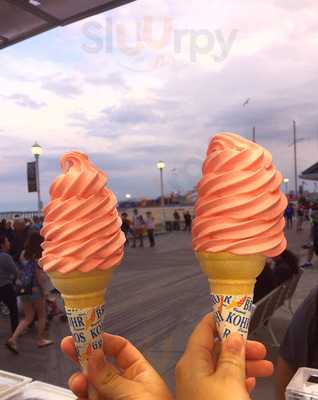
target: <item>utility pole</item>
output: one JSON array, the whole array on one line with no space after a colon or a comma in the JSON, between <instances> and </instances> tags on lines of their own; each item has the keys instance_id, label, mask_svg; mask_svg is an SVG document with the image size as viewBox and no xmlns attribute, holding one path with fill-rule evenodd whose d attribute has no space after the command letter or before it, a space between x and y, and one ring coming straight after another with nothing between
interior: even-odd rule
<instances>
[{"instance_id":1,"label":"utility pole","mask_svg":"<svg viewBox=\"0 0 318 400\"><path fill-rule=\"evenodd\" d=\"M256 143L256 128L257 127L253 126L253 142Z\"/></svg>"},{"instance_id":2,"label":"utility pole","mask_svg":"<svg viewBox=\"0 0 318 400\"><path fill-rule=\"evenodd\" d=\"M163 171L166 165L164 161L158 161L157 164L157 168L159 169L160 173L160 177L161 195L161 205L162 223L162 227L164 231L166 228L166 221L165 206L164 187L163 175Z\"/></svg>"},{"instance_id":3,"label":"utility pole","mask_svg":"<svg viewBox=\"0 0 318 400\"><path fill-rule=\"evenodd\" d=\"M295 191L296 199L298 196L298 184L297 159L297 135L296 126L296 122L297 121L293 120L293 132L294 150L294 165L295 183Z\"/></svg>"}]
</instances>

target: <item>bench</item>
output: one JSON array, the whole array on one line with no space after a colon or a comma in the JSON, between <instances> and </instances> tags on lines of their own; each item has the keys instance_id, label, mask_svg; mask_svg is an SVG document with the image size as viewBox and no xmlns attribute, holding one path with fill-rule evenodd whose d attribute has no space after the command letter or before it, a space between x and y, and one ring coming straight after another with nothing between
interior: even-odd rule
<instances>
[{"instance_id":1,"label":"bench","mask_svg":"<svg viewBox=\"0 0 318 400\"><path fill-rule=\"evenodd\" d=\"M271 324L271 318L280 307L286 305L289 312L293 315L292 303L292 299L304 270L300 268L298 273L275 289L255 304L250 323L249 332L251 334L255 333L258 329L266 327L272 339L275 346L280 346Z\"/></svg>"}]
</instances>

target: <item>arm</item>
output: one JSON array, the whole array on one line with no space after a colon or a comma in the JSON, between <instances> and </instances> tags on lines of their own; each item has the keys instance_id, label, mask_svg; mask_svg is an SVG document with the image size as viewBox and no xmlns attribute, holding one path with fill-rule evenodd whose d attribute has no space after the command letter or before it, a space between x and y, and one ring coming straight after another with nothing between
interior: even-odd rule
<instances>
[{"instance_id":1,"label":"arm","mask_svg":"<svg viewBox=\"0 0 318 400\"><path fill-rule=\"evenodd\" d=\"M36 266L36 271L35 269L36 279L38 284L42 290L42 291L45 295L47 293L46 282L46 275L44 271L37 265Z\"/></svg>"},{"instance_id":2,"label":"arm","mask_svg":"<svg viewBox=\"0 0 318 400\"><path fill-rule=\"evenodd\" d=\"M310 367L310 355L313 349L312 344L316 342L312 338L316 337L315 320L317 297L318 293L316 288L312 290L299 307L293 317L281 346L277 364L276 374L276 392L277 400L285 400L285 391L288 384L299 367Z\"/></svg>"},{"instance_id":3,"label":"arm","mask_svg":"<svg viewBox=\"0 0 318 400\"><path fill-rule=\"evenodd\" d=\"M12 280L16 280L18 275L18 271L15 263L10 255L7 254L3 257L5 257L5 268L6 272L11 279L12 277Z\"/></svg>"},{"instance_id":4,"label":"arm","mask_svg":"<svg viewBox=\"0 0 318 400\"><path fill-rule=\"evenodd\" d=\"M275 375L276 387L276 400L285 400L285 391L287 386L293 377L296 372L296 369L289 366L289 364L280 356L279 355L277 362Z\"/></svg>"}]
</instances>

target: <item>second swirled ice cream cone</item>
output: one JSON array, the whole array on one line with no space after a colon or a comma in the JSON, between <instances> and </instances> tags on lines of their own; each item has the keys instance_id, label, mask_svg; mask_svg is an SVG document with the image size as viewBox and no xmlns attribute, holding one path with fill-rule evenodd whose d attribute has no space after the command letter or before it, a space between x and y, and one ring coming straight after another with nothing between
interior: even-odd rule
<instances>
[{"instance_id":1,"label":"second swirled ice cream cone","mask_svg":"<svg viewBox=\"0 0 318 400\"><path fill-rule=\"evenodd\" d=\"M40 264L49 275L53 284L61 293L64 299L68 320L74 339L81 366L85 371L89 354L102 346L102 326L105 308L104 304L105 292L110 282L114 270L122 261L125 238L121 230L121 222L116 209L117 201L114 194L106 187L107 179L106 175L91 162L85 154L77 152L65 153L61 160L62 173L53 183L50 189L51 201L44 211L45 219L41 233L44 237L43 254Z\"/></svg>"},{"instance_id":2,"label":"second swirled ice cream cone","mask_svg":"<svg viewBox=\"0 0 318 400\"><path fill-rule=\"evenodd\" d=\"M219 133L212 138L202 170L203 176L198 185L198 198L195 208L196 216L193 223L193 246L203 271L207 275L211 291L212 306L219 334L222 340L235 331L247 338L253 299L254 288L257 276L262 272L267 257L278 256L286 247L286 240L284 236L284 211L288 203L280 189L282 177L273 164L271 154L261 146L236 134L228 133Z\"/></svg>"}]
</instances>

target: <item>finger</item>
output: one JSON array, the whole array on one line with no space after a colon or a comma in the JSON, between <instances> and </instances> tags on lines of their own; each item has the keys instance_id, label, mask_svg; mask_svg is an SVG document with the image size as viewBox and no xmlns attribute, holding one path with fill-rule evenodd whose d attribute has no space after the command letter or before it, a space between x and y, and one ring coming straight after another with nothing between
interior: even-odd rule
<instances>
[{"instance_id":1,"label":"finger","mask_svg":"<svg viewBox=\"0 0 318 400\"><path fill-rule=\"evenodd\" d=\"M123 370L126 370L136 363L138 362L140 369L144 364L145 368L150 368L150 365L144 357L141 352L126 339L122 337L114 335L108 334L103 334L103 349L106 356L110 356L115 358L117 367Z\"/></svg>"},{"instance_id":2,"label":"finger","mask_svg":"<svg viewBox=\"0 0 318 400\"><path fill-rule=\"evenodd\" d=\"M245 344L244 340L240 334L234 333L229 336L222 344L221 353L217 365L216 373L224 379L229 379L235 382L243 384L245 379Z\"/></svg>"},{"instance_id":3,"label":"finger","mask_svg":"<svg viewBox=\"0 0 318 400\"><path fill-rule=\"evenodd\" d=\"M273 365L270 361L264 360L260 360L258 361L247 361L246 364L246 376L249 377L268 377L272 376L274 369Z\"/></svg>"},{"instance_id":4,"label":"finger","mask_svg":"<svg viewBox=\"0 0 318 400\"><path fill-rule=\"evenodd\" d=\"M119 336L103 333L103 350L106 356L113 357L116 359L116 365L121 369L125 370L129 368L137 362L141 371L143 366L146 369L152 368L148 362L140 352L126 339ZM74 342L73 338L69 336L63 339L61 344L61 348L64 353L74 362L79 365Z\"/></svg>"},{"instance_id":5,"label":"finger","mask_svg":"<svg viewBox=\"0 0 318 400\"><path fill-rule=\"evenodd\" d=\"M88 388L87 380L85 376L81 373L77 373L73 375L69 379L68 383L69 387L71 390L77 397L81 398L87 398Z\"/></svg>"},{"instance_id":6,"label":"finger","mask_svg":"<svg viewBox=\"0 0 318 400\"><path fill-rule=\"evenodd\" d=\"M261 343L256 341L247 341L246 344L246 359L249 360L261 360L265 358L267 353L266 347Z\"/></svg>"},{"instance_id":7,"label":"finger","mask_svg":"<svg viewBox=\"0 0 318 400\"><path fill-rule=\"evenodd\" d=\"M255 388L256 386L256 379L254 378L247 378L245 382L247 391L248 391L250 395Z\"/></svg>"},{"instance_id":8,"label":"finger","mask_svg":"<svg viewBox=\"0 0 318 400\"><path fill-rule=\"evenodd\" d=\"M249 360L254 361L262 360L266 357L267 353L266 347L261 343L256 341L250 341L250 340L246 342L246 360L249 361ZM218 359L218 356L220 352L220 342L216 341L218 342L214 342L213 355L215 352L215 358Z\"/></svg>"},{"instance_id":9,"label":"finger","mask_svg":"<svg viewBox=\"0 0 318 400\"><path fill-rule=\"evenodd\" d=\"M214 344L214 339L217 335L216 325L212 313L209 313L203 317L203 318L199 323L193 332L187 344L187 348L191 350L197 350L197 348L201 349L203 347L207 349L211 352L213 348Z\"/></svg>"},{"instance_id":10,"label":"finger","mask_svg":"<svg viewBox=\"0 0 318 400\"><path fill-rule=\"evenodd\" d=\"M94 387L101 396L107 398L121 398L127 397L127 390L129 391L130 386L130 382L121 376L120 376L118 372L111 364L106 361L104 354L102 350L96 350L90 355L88 362L88 370L87 372L89 381Z\"/></svg>"},{"instance_id":11,"label":"finger","mask_svg":"<svg viewBox=\"0 0 318 400\"><path fill-rule=\"evenodd\" d=\"M78 359L76 354L76 350L73 338L70 336L68 336L63 339L61 343L61 349L64 354L74 362L78 365L79 365Z\"/></svg>"},{"instance_id":12,"label":"finger","mask_svg":"<svg viewBox=\"0 0 318 400\"><path fill-rule=\"evenodd\" d=\"M214 341L217 336L216 327L212 314L208 314L199 323L192 334L189 340L184 354L179 364L180 369L190 368L199 374L210 375L214 370L215 360L218 356L214 354L214 348L216 349L215 341Z\"/></svg>"}]
</instances>

